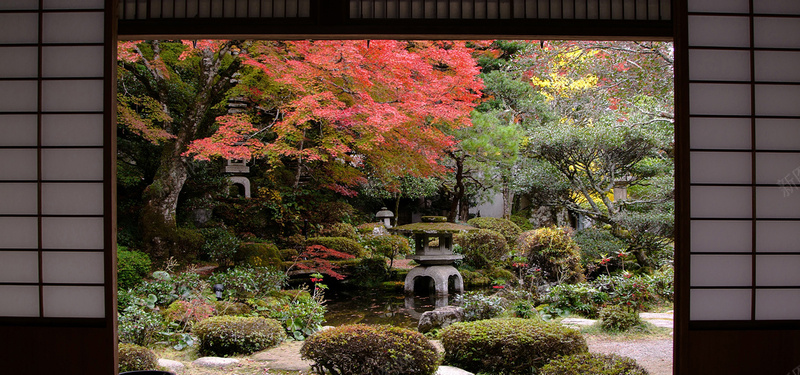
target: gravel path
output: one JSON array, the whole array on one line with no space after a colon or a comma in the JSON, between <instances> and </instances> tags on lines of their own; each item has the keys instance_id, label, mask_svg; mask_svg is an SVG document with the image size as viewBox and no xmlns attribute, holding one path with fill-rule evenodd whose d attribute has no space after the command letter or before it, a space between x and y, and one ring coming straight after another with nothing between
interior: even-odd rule
<instances>
[{"instance_id":1,"label":"gravel path","mask_svg":"<svg viewBox=\"0 0 800 375\"><path fill-rule=\"evenodd\" d=\"M671 375L673 366L673 343L672 339L660 339L650 340L646 339L622 341L616 341L590 336L586 337L590 352L594 352L610 354L615 354L633 358L648 371L650 375Z\"/></svg>"}]
</instances>

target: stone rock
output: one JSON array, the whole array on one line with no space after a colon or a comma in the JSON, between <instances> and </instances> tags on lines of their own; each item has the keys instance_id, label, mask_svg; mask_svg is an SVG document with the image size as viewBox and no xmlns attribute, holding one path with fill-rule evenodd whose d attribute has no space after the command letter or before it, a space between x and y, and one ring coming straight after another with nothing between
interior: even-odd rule
<instances>
[{"instance_id":1,"label":"stone rock","mask_svg":"<svg viewBox=\"0 0 800 375\"><path fill-rule=\"evenodd\" d=\"M160 358L162 359L158 359L158 365L171 371L176 371L181 370L185 368L185 366L182 362L166 359Z\"/></svg>"},{"instance_id":2,"label":"stone rock","mask_svg":"<svg viewBox=\"0 0 800 375\"><path fill-rule=\"evenodd\" d=\"M440 366L435 374L436 375L473 375L473 373L454 367L448 366Z\"/></svg>"},{"instance_id":3,"label":"stone rock","mask_svg":"<svg viewBox=\"0 0 800 375\"><path fill-rule=\"evenodd\" d=\"M443 328L449 326L450 324L462 321L464 317L464 313L463 308L451 306L445 306L434 310L423 313L418 324L418 330L423 333L427 332L433 329Z\"/></svg>"},{"instance_id":4,"label":"stone rock","mask_svg":"<svg viewBox=\"0 0 800 375\"><path fill-rule=\"evenodd\" d=\"M590 326L596 323L597 321L598 320L579 318L566 318L561 321L561 325L569 326L577 328L581 326Z\"/></svg>"},{"instance_id":5,"label":"stone rock","mask_svg":"<svg viewBox=\"0 0 800 375\"><path fill-rule=\"evenodd\" d=\"M212 357L202 357L192 362L193 365L201 367L225 367L230 366L241 362L237 359L230 358Z\"/></svg>"}]
</instances>

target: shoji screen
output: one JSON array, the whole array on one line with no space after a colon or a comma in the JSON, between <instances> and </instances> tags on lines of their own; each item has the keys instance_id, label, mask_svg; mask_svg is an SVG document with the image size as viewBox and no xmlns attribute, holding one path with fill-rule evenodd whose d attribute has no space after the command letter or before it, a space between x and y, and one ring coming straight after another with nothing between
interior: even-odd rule
<instances>
[{"instance_id":1,"label":"shoji screen","mask_svg":"<svg viewBox=\"0 0 800 375\"><path fill-rule=\"evenodd\" d=\"M800 355L795 349L800 342L796 330L800 321L800 72L800 2L787 0L686 0L679 14L678 58L684 63L677 82L684 95L679 114L688 134L682 157L688 160L688 179L682 189L689 199L683 207L688 210L688 240L680 251L679 270L684 272L683 328L679 334L681 368L688 373L742 373L785 374L800 366Z\"/></svg>"},{"instance_id":2,"label":"shoji screen","mask_svg":"<svg viewBox=\"0 0 800 375\"><path fill-rule=\"evenodd\" d=\"M44 347L76 354L66 362L49 364L55 369L69 369L71 364L88 361L98 354L88 354L91 349L111 358L92 362L106 374L112 373L114 337L113 222L110 214L113 206L112 118L114 34L113 3L102 0L1 0L0 5L0 302L0 331L4 336L3 355L24 356L16 351L33 350L36 340L41 340ZM83 334L88 338L99 339L109 348L80 347L80 340L58 347L58 343L70 337L69 327L91 327ZM27 373L38 373L37 366L47 370L47 363L37 363L26 369ZM17 327L35 327L24 331Z\"/></svg>"}]
</instances>

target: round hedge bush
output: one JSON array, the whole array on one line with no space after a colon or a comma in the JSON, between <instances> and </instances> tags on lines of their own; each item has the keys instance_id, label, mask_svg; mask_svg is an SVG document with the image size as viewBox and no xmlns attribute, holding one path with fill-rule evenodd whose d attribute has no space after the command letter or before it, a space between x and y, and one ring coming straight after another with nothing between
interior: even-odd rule
<instances>
[{"instance_id":1,"label":"round hedge bush","mask_svg":"<svg viewBox=\"0 0 800 375\"><path fill-rule=\"evenodd\" d=\"M245 243L241 243L234 257L234 263L238 265L246 265L254 267L274 267L282 265L282 259L280 251L275 244L269 243L258 243L249 242Z\"/></svg>"},{"instance_id":2,"label":"round hedge bush","mask_svg":"<svg viewBox=\"0 0 800 375\"><path fill-rule=\"evenodd\" d=\"M124 343L120 343L118 347L119 359L119 372L149 370L158 370L158 359L154 352L148 348L137 345Z\"/></svg>"},{"instance_id":3,"label":"round hedge bush","mask_svg":"<svg viewBox=\"0 0 800 375\"><path fill-rule=\"evenodd\" d=\"M581 282L584 278L579 249L572 237L570 229L555 227L544 227L535 230L522 233L517 240L517 249L527 256L529 265L539 267L548 281L573 283Z\"/></svg>"},{"instance_id":4,"label":"round hedge bush","mask_svg":"<svg viewBox=\"0 0 800 375\"><path fill-rule=\"evenodd\" d=\"M354 240L344 237L316 237L310 238L305 242L305 246L320 245L327 248L352 255L356 257L362 257L365 253L363 246Z\"/></svg>"},{"instance_id":5,"label":"round hedge bush","mask_svg":"<svg viewBox=\"0 0 800 375\"><path fill-rule=\"evenodd\" d=\"M540 368L551 360L560 356L581 353L588 350L585 338L576 330L565 327L557 323L518 318L494 319L452 324L441 331L442 344L446 352L445 362L474 373L531 374L532 370Z\"/></svg>"},{"instance_id":6,"label":"round hedge bush","mask_svg":"<svg viewBox=\"0 0 800 375\"><path fill-rule=\"evenodd\" d=\"M601 328L606 331L610 331L614 332L621 331L625 331L641 323L641 321L637 313L620 306L608 306L600 310L599 315Z\"/></svg>"},{"instance_id":7,"label":"round hedge bush","mask_svg":"<svg viewBox=\"0 0 800 375\"><path fill-rule=\"evenodd\" d=\"M323 230L324 235L328 237L343 237L358 241L359 237L356 228L350 224L341 222L330 225Z\"/></svg>"},{"instance_id":8,"label":"round hedge bush","mask_svg":"<svg viewBox=\"0 0 800 375\"><path fill-rule=\"evenodd\" d=\"M476 268L490 268L494 266L498 266L503 258L508 253L508 248L505 239L500 233L493 230L485 229L478 230L465 233L461 233L454 236L454 243L461 245L461 252L464 256L465 263Z\"/></svg>"},{"instance_id":9,"label":"round hedge bush","mask_svg":"<svg viewBox=\"0 0 800 375\"><path fill-rule=\"evenodd\" d=\"M204 355L224 356L235 354L250 354L273 346L281 342L285 337L285 331L277 320L258 317L216 316L204 320L196 324L193 329L199 340L199 352Z\"/></svg>"},{"instance_id":10,"label":"round hedge bush","mask_svg":"<svg viewBox=\"0 0 800 375\"><path fill-rule=\"evenodd\" d=\"M613 354L585 353L562 357L551 362L541 368L539 375L584 375L588 374L611 375L647 375L648 373L645 369L637 364L633 359Z\"/></svg>"},{"instance_id":11,"label":"round hedge bush","mask_svg":"<svg viewBox=\"0 0 800 375\"><path fill-rule=\"evenodd\" d=\"M149 275L152 263L148 255L141 252L124 250L124 248L120 248L117 253L117 263L118 267L117 274L118 289L127 289L132 288L141 282L145 277Z\"/></svg>"},{"instance_id":12,"label":"round hedge bush","mask_svg":"<svg viewBox=\"0 0 800 375\"><path fill-rule=\"evenodd\" d=\"M307 339L301 349L301 358L313 361L315 371L321 374L327 371L333 374L351 375L427 375L434 374L438 368L439 358L435 348L431 342L418 332L402 328L385 325L368 325L356 324L336 327L318 332Z\"/></svg>"},{"instance_id":13,"label":"round hedge bush","mask_svg":"<svg viewBox=\"0 0 800 375\"><path fill-rule=\"evenodd\" d=\"M476 217L468 221L467 224L483 229L487 229L495 231L501 234L505 238L508 245L513 245L517 238L522 233L522 229L517 224L510 220L501 218L487 217Z\"/></svg>"}]
</instances>

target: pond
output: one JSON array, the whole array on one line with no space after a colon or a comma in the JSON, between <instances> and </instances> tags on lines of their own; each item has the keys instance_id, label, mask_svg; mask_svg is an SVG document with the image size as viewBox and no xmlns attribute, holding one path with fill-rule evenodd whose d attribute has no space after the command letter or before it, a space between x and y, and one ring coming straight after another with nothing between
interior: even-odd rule
<instances>
[{"instance_id":1,"label":"pond","mask_svg":"<svg viewBox=\"0 0 800 375\"><path fill-rule=\"evenodd\" d=\"M378 288L365 290L361 289L343 289L339 289L326 291L326 303L327 311L325 315L326 321L325 325L335 326L360 323L365 324L386 324L416 330L419 319L424 312L433 310L437 307L446 306L452 297L445 296L437 298L435 295L406 297L402 291L391 292Z\"/></svg>"}]
</instances>

